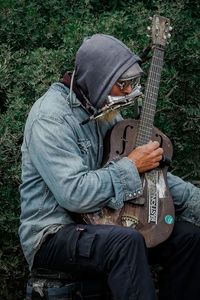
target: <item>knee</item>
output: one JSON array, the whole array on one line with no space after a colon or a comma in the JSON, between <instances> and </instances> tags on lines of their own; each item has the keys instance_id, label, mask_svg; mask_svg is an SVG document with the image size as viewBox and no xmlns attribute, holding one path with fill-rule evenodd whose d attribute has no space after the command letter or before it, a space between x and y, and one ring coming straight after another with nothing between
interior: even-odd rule
<instances>
[{"instance_id":1,"label":"knee","mask_svg":"<svg viewBox=\"0 0 200 300\"><path fill-rule=\"evenodd\" d=\"M192 241L200 246L200 228L195 225L192 224L190 233L191 239Z\"/></svg>"},{"instance_id":2,"label":"knee","mask_svg":"<svg viewBox=\"0 0 200 300\"><path fill-rule=\"evenodd\" d=\"M146 245L144 237L138 230L133 229L131 233L130 234L128 241L129 241L129 245L132 245L134 247L139 247L141 249L146 249Z\"/></svg>"},{"instance_id":3,"label":"knee","mask_svg":"<svg viewBox=\"0 0 200 300\"><path fill-rule=\"evenodd\" d=\"M200 228L193 224L188 222L176 222L179 224L176 224L175 229L175 236L179 237L180 240L181 238L182 243L184 243L188 242L194 245L195 244L200 246Z\"/></svg>"},{"instance_id":4,"label":"knee","mask_svg":"<svg viewBox=\"0 0 200 300\"><path fill-rule=\"evenodd\" d=\"M129 232L128 236L130 239L131 240L140 242L144 242L144 236L137 230L133 228L129 228Z\"/></svg>"},{"instance_id":5,"label":"knee","mask_svg":"<svg viewBox=\"0 0 200 300\"><path fill-rule=\"evenodd\" d=\"M123 244L128 246L133 245L145 245L145 241L143 235L137 230L133 228L127 227L121 227L120 230L120 244Z\"/></svg>"},{"instance_id":6,"label":"knee","mask_svg":"<svg viewBox=\"0 0 200 300\"><path fill-rule=\"evenodd\" d=\"M126 232L125 235L124 243L119 246L119 248L121 255L124 255L128 260L132 260L139 259L139 257L147 257L147 250L145 240L143 236L139 231L132 228L129 228L129 229L124 232Z\"/></svg>"}]
</instances>

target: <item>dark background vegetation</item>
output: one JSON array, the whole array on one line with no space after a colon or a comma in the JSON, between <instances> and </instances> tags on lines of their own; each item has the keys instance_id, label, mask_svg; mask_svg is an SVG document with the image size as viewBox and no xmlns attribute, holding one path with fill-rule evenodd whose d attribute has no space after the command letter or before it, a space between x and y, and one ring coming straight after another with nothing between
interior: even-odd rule
<instances>
[{"instance_id":1,"label":"dark background vegetation","mask_svg":"<svg viewBox=\"0 0 200 300\"><path fill-rule=\"evenodd\" d=\"M0 241L1 245L0 254L0 299L24 299L28 269L20 247L17 231L19 223L20 205L20 199L18 188L20 182L21 146L25 121L32 104L53 82L59 80L66 70L73 70L75 54L84 37L99 32L113 35L124 42L134 51L138 54L150 41L146 35L146 28L149 24L148 17L158 13L169 18L173 27L172 38L166 49L165 60L160 89L155 123L162 131L170 137L174 147L174 157L171 169L174 173L186 179L198 183L200 176L200 75L200 0L192 1L186 0L172 1L96 0L33 0L0 0L0 48L0 178ZM130 109L124 113L125 117L132 114ZM149 65L148 61L143 67L148 72Z\"/></svg>"}]
</instances>

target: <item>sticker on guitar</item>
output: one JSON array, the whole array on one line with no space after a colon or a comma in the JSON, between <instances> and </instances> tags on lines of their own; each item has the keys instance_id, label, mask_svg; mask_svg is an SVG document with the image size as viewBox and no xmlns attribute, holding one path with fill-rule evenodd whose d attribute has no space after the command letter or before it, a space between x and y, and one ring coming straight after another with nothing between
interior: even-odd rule
<instances>
[{"instance_id":1,"label":"sticker on guitar","mask_svg":"<svg viewBox=\"0 0 200 300\"><path fill-rule=\"evenodd\" d=\"M148 223L152 222L156 224L158 223L158 218L159 202L159 198L165 198L167 193L163 172L159 169L155 169L153 170L145 173L145 178L147 182L148 190L147 196L148 198L148 207L149 205L148 214Z\"/></svg>"}]
</instances>

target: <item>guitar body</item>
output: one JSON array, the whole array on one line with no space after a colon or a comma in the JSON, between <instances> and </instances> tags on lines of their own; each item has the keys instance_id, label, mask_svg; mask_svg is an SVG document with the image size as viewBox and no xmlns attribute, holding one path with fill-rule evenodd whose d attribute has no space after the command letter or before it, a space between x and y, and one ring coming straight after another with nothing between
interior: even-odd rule
<instances>
[{"instance_id":1,"label":"guitar body","mask_svg":"<svg viewBox=\"0 0 200 300\"><path fill-rule=\"evenodd\" d=\"M141 177L143 185L143 194L132 200L124 202L124 207L117 211L106 207L95 213L81 215L85 222L91 224L106 224L121 225L135 228L143 234L147 247L153 247L167 239L170 235L173 229L174 211L173 201L170 194L167 184L166 176L168 166L164 165L146 173ZM110 142L104 142L107 146L106 161L105 167L110 161L116 161L128 155L135 147L137 132L140 121L129 119L127 119L115 125L110 134ZM152 135L152 140L160 143L164 151L164 155L171 159L172 156L172 146L170 140L161 131L154 127L153 126Z\"/></svg>"}]
</instances>

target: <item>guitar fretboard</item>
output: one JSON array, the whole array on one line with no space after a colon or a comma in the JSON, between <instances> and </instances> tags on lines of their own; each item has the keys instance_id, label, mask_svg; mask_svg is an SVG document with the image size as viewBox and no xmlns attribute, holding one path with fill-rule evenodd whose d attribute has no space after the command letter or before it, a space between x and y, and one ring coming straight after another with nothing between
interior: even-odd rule
<instances>
[{"instance_id":1,"label":"guitar fretboard","mask_svg":"<svg viewBox=\"0 0 200 300\"><path fill-rule=\"evenodd\" d=\"M144 97L144 103L141 116L140 124L136 140L136 147L147 143L151 140L153 124L154 120L155 113L159 87L162 68L163 64L164 54L164 49L156 48L154 48L153 53L153 55L146 86Z\"/></svg>"}]
</instances>

